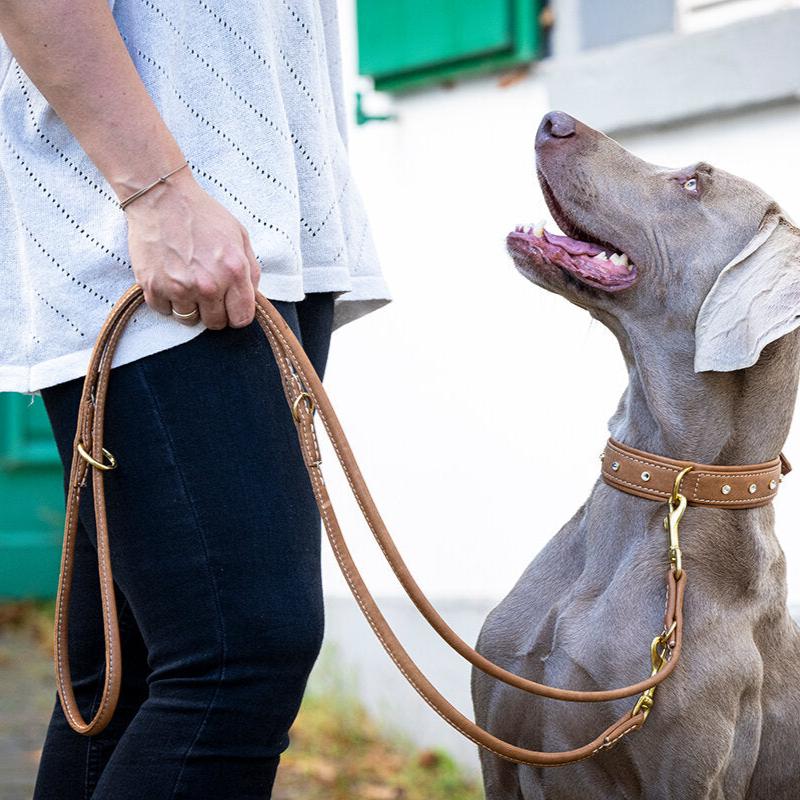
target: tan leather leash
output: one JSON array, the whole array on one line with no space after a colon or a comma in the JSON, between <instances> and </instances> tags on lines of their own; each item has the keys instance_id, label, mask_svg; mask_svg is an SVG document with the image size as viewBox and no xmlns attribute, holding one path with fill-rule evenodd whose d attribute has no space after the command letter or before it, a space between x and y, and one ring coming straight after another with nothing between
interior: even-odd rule
<instances>
[{"instance_id":1,"label":"tan leather leash","mask_svg":"<svg viewBox=\"0 0 800 800\"><path fill-rule=\"evenodd\" d=\"M478 653L457 635L440 616L410 574L379 513L320 380L291 329L268 300L257 291L256 318L268 340L275 357L321 517L338 564L358 604L383 647L411 685L438 714L471 741L510 761L538 766L555 766L582 760L614 745L624 736L642 726L652 708L654 690L674 669L680 657L683 628L682 606L686 583L678 538L678 526L688 500L680 491L682 479L696 466L687 462L655 463L659 489L671 477L671 490L663 496L640 491L639 495L667 501L668 513L664 523L670 535L670 566L666 573L667 595L664 628L651 642L651 676L627 687L596 691L578 691L547 686L511 673ZM119 697L121 677L120 643L112 577L103 482L104 472L117 466L113 455L103 447L104 408L114 351L127 322L144 299L141 287L135 284L116 303L99 333L89 364L81 398L69 483L62 559L56 603L54 660L58 692L68 723L77 732L91 736L103 730L110 720ZM316 413L323 424L352 491L373 534L404 589L430 625L456 651L477 668L507 684L536 695L574 702L602 702L640 695L633 707L588 744L570 751L552 753L529 750L497 738L453 707L426 678L400 643L367 588L347 548L322 475L320 453L313 420ZM67 621L79 496L91 465L105 644L105 679L99 709L87 724L76 705L69 669ZM659 458L612 441L613 453L604 453L604 479L607 471L629 484L629 466L641 457ZM736 469L736 480L759 468L773 471L778 459L765 465ZM774 491L767 497L760 491L737 507L749 507L770 500ZM618 449L629 459L624 475ZM699 505L703 498L695 492L692 502ZM640 469L640 483L648 484L652 477L644 478ZM703 471L725 469L703 465Z\"/></svg>"}]
</instances>

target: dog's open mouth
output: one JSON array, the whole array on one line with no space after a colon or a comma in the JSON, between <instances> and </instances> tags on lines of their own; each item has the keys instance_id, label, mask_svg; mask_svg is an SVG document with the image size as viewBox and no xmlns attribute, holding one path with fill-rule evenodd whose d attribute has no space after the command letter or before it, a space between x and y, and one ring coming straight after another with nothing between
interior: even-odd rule
<instances>
[{"instance_id":1,"label":"dog's open mouth","mask_svg":"<svg viewBox=\"0 0 800 800\"><path fill-rule=\"evenodd\" d=\"M550 208L556 220L568 235L558 235L545 230L543 224L523 226L519 225L507 236L507 246L512 256L523 263L519 266L546 273L560 269L580 283L590 287L612 293L626 289L633 285L637 278L637 269L626 254L615 252L609 243L596 243L583 240L586 234L566 219L546 183L542 180L542 186Z\"/></svg>"}]
</instances>

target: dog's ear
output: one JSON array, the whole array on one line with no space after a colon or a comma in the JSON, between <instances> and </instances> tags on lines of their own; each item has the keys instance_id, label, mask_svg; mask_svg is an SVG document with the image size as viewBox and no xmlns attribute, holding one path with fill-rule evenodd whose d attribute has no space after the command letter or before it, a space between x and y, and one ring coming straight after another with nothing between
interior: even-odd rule
<instances>
[{"instance_id":1,"label":"dog's ear","mask_svg":"<svg viewBox=\"0 0 800 800\"><path fill-rule=\"evenodd\" d=\"M800 232L779 209L773 209L766 214L758 231L744 249L725 266L709 291L698 313L695 328L694 372L711 371L727 372L746 368L755 364L766 345L800 326Z\"/></svg>"}]
</instances>

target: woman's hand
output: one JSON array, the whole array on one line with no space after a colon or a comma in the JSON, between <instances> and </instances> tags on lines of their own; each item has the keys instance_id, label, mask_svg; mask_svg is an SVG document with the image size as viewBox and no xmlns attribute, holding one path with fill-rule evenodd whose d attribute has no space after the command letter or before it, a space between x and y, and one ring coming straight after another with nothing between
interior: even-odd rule
<instances>
[{"instance_id":1,"label":"woman's hand","mask_svg":"<svg viewBox=\"0 0 800 800\"><path fill-rule=\"evenodd\" d=\"M253 321L255 310L255 293L260 277L260 266L252 250L247 231L237 219L197 183L187 166L126 206L129 252L135 277L143 289L146 303L164 315L171 315L172 309L181 314L187 314L198 308L200 314L187 319L174 318L184 324L193 325L200 319L209 328L244 327Z\"/></svg>"}]
</instances>

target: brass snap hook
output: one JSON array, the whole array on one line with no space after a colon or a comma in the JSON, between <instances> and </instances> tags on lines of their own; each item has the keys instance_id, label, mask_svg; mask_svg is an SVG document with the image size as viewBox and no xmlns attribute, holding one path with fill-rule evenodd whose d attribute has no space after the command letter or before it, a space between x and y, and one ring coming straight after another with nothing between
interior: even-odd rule
<instances>
[{"instance_id":1,"label":"brass snap hook","mask_svg":"<svg viewBox=\"0 0 800 800\"><path fill-rule=\"evenodd\" d=\"M650 650L651 660L651 677L657 675L667 664L671 650L668 643L669 638L677 626L677 620L669 628L652 639ZM631 716L636 716L641 710L645 722L654 705L655 685L641 694L631 712Z\"/></svg>"},{"instance_id":2,"label":"brass snap hook","mask_svg":"<svg viewBox=\"0 0 800 800\"><path fill-rule=\"evenodd\" d=\"M680 496L680 486L684 476L693 469L692 464L682 469L677 475L674 482L670 500L671 507L679 504Z\"/></svg>"},{"instance_id":3,"label":"brass snap hook","mask_svg":"<svg viewBox=\"0 0 800 800\"><path fill-rule=\"evenodd\" d=\"M668 514L664 520L664 528L669 532L669 558L676 580L682 576L682 553L679 538L679 523L683 516L687 505L687 498L679 490L683 477L694 468L690 465L682 469L675 478L671 495L668 501Z\"/></svg>"}]
</instances>

